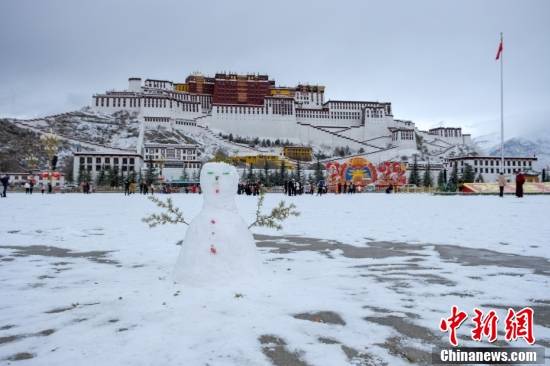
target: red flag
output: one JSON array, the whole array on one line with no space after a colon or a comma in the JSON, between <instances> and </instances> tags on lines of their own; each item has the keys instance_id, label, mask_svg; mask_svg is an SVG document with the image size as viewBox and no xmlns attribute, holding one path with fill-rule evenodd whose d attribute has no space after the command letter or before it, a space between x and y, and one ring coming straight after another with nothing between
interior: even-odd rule
<instances>
[{"instance_id":1,"label":"red flag","mask_svg":"<svg viewBox=\"0 0 550 366\"><path fill-rule=\"evenodd\" d=\"M502 39L499 44L498 51L497 50L496 60L499 60L501 55L503 51L503 44Z\"/></svg>"}]
</instances>

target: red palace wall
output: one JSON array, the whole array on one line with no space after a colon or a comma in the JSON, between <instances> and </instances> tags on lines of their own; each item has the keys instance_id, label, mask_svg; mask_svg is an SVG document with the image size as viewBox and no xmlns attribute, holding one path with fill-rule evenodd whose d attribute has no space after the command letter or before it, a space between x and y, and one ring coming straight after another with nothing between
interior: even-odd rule
<instances>
[{"instance_id":1,"label":"red palace wall","mask_svg":"<svg viewBox=\"0 0 550 366\"><path fill-rule=\"evenodd\" d=\"M216 78L214 87L213 104L229 104L236 105L240 104L245 105L263 105L265 96L269 96L272 83L267 78L264 80L247 80L246 76L240 76L235 79Z\"/></svg>"},{"instance_id":2,"label":"red palace wall","mask_svg":"<svg viewBox=\"0 0 550 366\"><path fill-rule=\"evenodd\" d=\"M215 82L214 78L208 77L199 76L191 75L186 78L186 83L188 86L188 92L195 94L203 94L214 95L214 88Z\"/></svg>"}]
</instances>

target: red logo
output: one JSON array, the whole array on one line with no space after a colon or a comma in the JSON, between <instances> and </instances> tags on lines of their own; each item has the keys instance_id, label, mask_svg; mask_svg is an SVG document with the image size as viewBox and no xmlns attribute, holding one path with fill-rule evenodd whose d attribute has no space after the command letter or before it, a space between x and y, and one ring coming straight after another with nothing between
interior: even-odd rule
<instances>
[{"instance_id":1,"label":"red logo","mask_svg":"<svg viewBox=\"0 0 550 366\"><path fill-rule=\"evenodd\" d=\"M509 307L505 321L505 337L506 341L515 341L519 338L523 338L528 344L532 344L536 341L533 332L533 323L534 311L530 307L526 307L517 312ZM496 342L498 335L498 324L499 318L495 310L491 310L486 313L477 308L474 308L474 315L471 320L474 324L474 328L471 332L471 338L475 341L481 341L485 336L489 342ZM468 317L467 313L458 309L457 305L452 305L451 314L448 318L442 318L439 325L440 332L449 332L449 341L451 345L457 346L458 342L456 333L458 329Z\"/></svg>"},{"instance_id":2,"label":"red logo","mask_svg":"<svg viewBox=\"0 0 550 366\"><path fill-rule=\"evenodd\" d=\"M513 309L509 308L505 322L506 329L505 338L508 341L514 341L519 338L523 338L529 344L533 344L535 340L533 333L533 321L534 311L530 307L526 307L516 313Z\"/></svg>"},{"instance_id":3,"label":"red logo","mask_svg":"<svg viewBox=\"0 0 550 366\"><path fill-rule=\"evenodd\" d=\"M483 312L477 308L474 308L475 315L472 319L475 324L475 328L471 332L471 338L476 341L481 341L483 336L487 337L489 342L494 342L497 338L497 324L499 319L498 316L494 310L489 311L485 317Z\"/></svg>"},{"instance_id":4,"label":"red logo","mask_svg":"<svg viewBox=\"0 0 550 366\"><path fill-rule=\"evenodd\" d=\"M469 316L464 311L459 311L457 306L453 305L450 318L442 318L440 322L439 329L443 332L449 331L449 339L450 343L454 346L458 345L456 334L456 331L465 320Z\"/></svg>"}]
</instances>

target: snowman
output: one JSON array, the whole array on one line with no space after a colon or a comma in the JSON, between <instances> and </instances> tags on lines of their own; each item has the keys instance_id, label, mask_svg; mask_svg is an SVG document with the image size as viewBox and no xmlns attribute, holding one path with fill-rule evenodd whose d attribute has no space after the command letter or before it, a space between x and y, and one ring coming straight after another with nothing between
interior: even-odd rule
<instances>
[{"instance_id":1,"label":"snowman","mask_svg":"<svg viewBox=\"0 0 550 366\"><path fill-rule=\"evenodd\" d=\"M254 239L246 224L239 214L235 202L235 198L239 178L235 167L225 163L208 163L203 166L200 176L200 182L204 198L202 210L192 221L188 227L181 251L174 272L174 278L177 283L199 286L212 285L219 285L223 286L240 281L247 281L255 278L258 274L259 268Z\"/></svg>"}]
</instances>

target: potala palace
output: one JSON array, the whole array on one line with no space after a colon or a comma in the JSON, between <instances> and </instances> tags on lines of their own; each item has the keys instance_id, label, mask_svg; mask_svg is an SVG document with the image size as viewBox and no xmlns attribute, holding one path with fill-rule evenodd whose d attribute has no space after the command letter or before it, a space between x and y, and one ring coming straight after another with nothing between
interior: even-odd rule
<instances>
[{"instance_id":1,"label":"potala palace","mask_svg":"<svg viewBox=\"0 0 550 366\"><path fill-rule=\"evenodd\" d=\"M294 87L279 86L266 75L249 74L217 73L213 78L196 73L187 77L183 83L161 80L130 78L127 90L105 92L93 96L92 109L98 113L111 114L122 110L134 114L141 122L145 130L161 126L186 132L191 132L200 128L220 133L243 137L266 139L283 139L299 145L334 147L347 146L366 155L373 161L394 160L420 152L432 156L437 160L450 154L454 156L457 148L471 149L472 145L470 134L462 134L461 128L442 127L424 131L417 128L413 122L394 118L391 103L325 99L325 87L318 85L298 85Z\"/></svg>"},{"instance_id":2,"label":"potala palace","mask_svg":"<svg viewBox=\"0 0 550 366\"><path fill-rule=\"evenodd\" d=\"M453 168L461 175L470 167L478 181L494 182L502 167L499 159L490 156L477 149L469 134L463 134L460 127L438 127L427 131L419 129L414 122L395 118L392 103L375 101L326 100L324 85L277 86L267 75L223 73L210 77L195 73L180 83L165 80L130 78L127 90L109 91L94 95L90 105L80 111L28 120L13 121L20 127L43 134L53 130L63 138L72 156L72 177L75 182L84 179L99 180L109 169L127 177L135 173L145 174L148 168L154 168L164 183L185 184L196 180L203 163L221 151L226 158L233 161L244 174L246 169L275 170L282 164L293 171L301 160L306 163L301 167L310 178L314 168L309 162L319 159L325 169L325 178L333 187L340 182L354 182L357 186L374 185L378 187L411 184L408 178L415 161L417 170L429 173L434 182L442 175L446 181ZM504 173L510 178L518 170L531 171L537 157L509 157L505 159Z\"/></svg>"}]
</instances>

